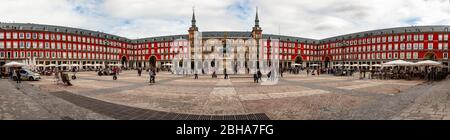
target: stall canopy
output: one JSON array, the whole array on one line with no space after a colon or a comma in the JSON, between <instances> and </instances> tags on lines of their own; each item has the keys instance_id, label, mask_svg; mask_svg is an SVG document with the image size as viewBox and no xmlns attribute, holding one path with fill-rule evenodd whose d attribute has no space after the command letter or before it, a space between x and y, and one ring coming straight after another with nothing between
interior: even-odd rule
<instances>
[{"instance_id":1,"label":"stall canopy","mask_svg":"<svg viewBox=\"0 0 450 140\"><path fill-rule=\"evenodd\" d=\"M5 67L21 67L26 66L26 64L13 61L13 62L6 63L4 66Z\"/></svg>"},{"instance_id":2,"label":"stall canopy","mask_svg":"<svg viewBox=\"0 0 450 140\"><path fill-rule=\"evenodd\" d=\"M56 67L58 65L54 64L51 64L47 65L47 67Z\"/></svg>"},{"instance_id":3,"label":"stall canopy","mask_svg":"<svg viewBox=\"0 0 450 140\"><path fill-rule=\"evenodd\" d=\"M388 62L382 64L384 65L388 65L397 66L412 66L414 63L402 60L395 60L393 61Z\"/></svg>"},{"instance_id":4,"label":"stall canopy","mask_svg":"<svg viewBox=\"0 0 450 140\"><path fill-rule=\"evenodd\" d=\"M434 61L430 60L424 60L426 61L422 61L414 63L414 65L419 66L439 66L443 65L439 62Z\"/></svg>"},{"instance_id":5,"label":"stall canopy","mask_svg":"<svg viewBox=\"0 0 450 140\"><path fill-rule=\"evenodd\" d=\"M376 64L372 65L372 67L381 67L381 65L379 64Z\"/></svg>"}]
</instances>

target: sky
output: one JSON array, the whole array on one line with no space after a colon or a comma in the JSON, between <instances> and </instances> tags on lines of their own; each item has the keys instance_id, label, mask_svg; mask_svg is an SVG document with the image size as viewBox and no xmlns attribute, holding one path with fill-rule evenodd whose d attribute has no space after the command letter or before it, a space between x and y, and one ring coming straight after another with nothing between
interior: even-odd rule
<instances>
[{"instance_id":1,"label":"sky","mask_svg":"<svg viewBox=\"0 0 450 140\"><path fill-rule=\"evenodd\" d=\"M168 35L187 34L192 14L193 7L195 7L196 20L200 31L251 31L254 24L255 12L258 6L260 22L264 34L278 34L316 39L322 39L339 35L370 30L395 27L408 26L437 25L450 25L450 0L164 0L163 0L0 0L0 22L29 23L56 25L80 28L108 33L132 39Z\"/></svg>"}]
</instances>

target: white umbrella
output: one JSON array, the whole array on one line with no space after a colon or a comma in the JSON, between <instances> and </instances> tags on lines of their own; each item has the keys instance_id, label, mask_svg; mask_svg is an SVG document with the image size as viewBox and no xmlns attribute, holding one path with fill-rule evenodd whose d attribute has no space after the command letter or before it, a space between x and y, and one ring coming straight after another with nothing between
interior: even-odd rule
<instances>
[{"instance_id":1,"label":"white umbrella","mask_svg":"<svg viewBox=\"0 0 450 140\"><path fill-rule=\"evenodd\" d=\"M290 65L294 66L301 66L303 64L299 64L295 63Z\"/></svg>"},{"instance_id":2,"label":"white umbrella","mask_svg":"<svg viewBox=\"0 0 450 140\"><path fill-rule=\"evenodd\" d=\"M94 66L104 66L101 64L94 64Z\"/></svg>"},{"instance_id":3,"label":"white umbrella","mask_svg":"<svg viewBox=\"0 0 450 140\"><path fill-rule=\"evenodd\" d=\"M313 64L310 66L320 66L317 64Z\"/></svg>"},{"instance_id":4,"label":"white umbrella","mask_svg":"<svg viewBox=\"0 0 450 140\"><path fill-rule=\"evenodd\" d=\"M169 63L167 63L162 65L166 66L172 66L174 64Z\"/></svg>"},{"instance_id":5,"label":"white umbrella","mask_svg":"<svg viewBox=\"0 0 450 140\"><path fill-rule=\"evenodd\" d=\"M333 66L338 66L339 67L343 65L341 64L337 64Z\"/></svg>"},{"instance_id":6,"label":"white umbrella","mask_svg":"<svg viewBox=\"0 0 450 140\"><path fill-rule=\"evenodd\" d=\"M47 65L47 67L56 67L58 65L54 64L51 64Z\"/></svg>"},{"instance_id":7,"label":"white umbrella","mask_svg":"<svg viewBox=\"0 0 450 140\"><path fill-rule=\"evenodd\" d=\"M350 66L356 67L360 66L358 65L360 64L354 64Z\"/></svg>"},{"instance_id":8,"label":"white umbrella","mask_svg":"<svg viewBox=\"0 0 450 140\"><path fill-rule=\"evenodd\" d=\"M19 67L26 66L26 64L13 61L14 62L10 62L4 65L4 67Z\"/></svg>"},{"instance_id":9,"label":"white umbrella","mask_svg":"<svg viewBox=\"0 0 450 140\"><path fill-rule=\"evenodd\" d=\"M381 67L381 65L379 64L376 64L372 65L372 67Z\"/></svg>"},{"instance_id":10,"label":"white umbrella","mask_svg":"<svg viewBox=\"0 0 450 140\"><path fill-rule=\"evenodd\" d=\"M387 65L402 66L410 66L414 64L412 62L408 62L403 60L393 60L395 61L391 61L389 62L383 63L383 65Z\"/></svg>"},{"instance_id":11,"label":"white umbrella","mask_svg":"<svg viewBox=\"0 0 450 140\"><path fill-rule=\"evenodd\" d=\"M59 67L66 67L70 65L67 64L63 64L59 65Z\"/></svg>"},{"instance_id":12,"label":"white umbrella","mask_svg":"<svg viewBox=\"0 0 450 140\"><path fill-rule=\"evenodd\" d=\"M70 66L76 67L80 65L77 64L73 64Z\"/></svg>"},{"instance_id":13,"label":"white umbrella","mask_svg":"<svg viewBox=\"0 0 450 140\"><path fill-rule=\"evenodd\" d=\"M426 61L422 61L414 63L415 65L422 66L438 66L443 65L439 62L438 62L430 60L424 60Z\"/></svg>"},{"instance_id":14,"label":"white umbrella","mask_svg":"<svg viewBox=\"0 0 450 140\"><path fill-rule=\"evenodd\" d=\"M42 67L46 66L42 64L38 64L38 65L35 66L37 67Z\"/></svg>"},{"instance_id":15,"label":"white umbrella","mask_svg":"<svg viewBox=\"0 0 450 140\"><path fill-rule=\"evenodd\" d=\"M367 64L363 64L359 66L365 67L370 65Z\"/></svg>"},{"instance_id":16,"label":"white umbrella","mask_svg":"<svg viewBox=\"0 0 450 140\"><path fill-rule=\"evenodd\" d=\"M86 64L83 66L94 66L91 64Z\"/></svg>"}]
</instances>

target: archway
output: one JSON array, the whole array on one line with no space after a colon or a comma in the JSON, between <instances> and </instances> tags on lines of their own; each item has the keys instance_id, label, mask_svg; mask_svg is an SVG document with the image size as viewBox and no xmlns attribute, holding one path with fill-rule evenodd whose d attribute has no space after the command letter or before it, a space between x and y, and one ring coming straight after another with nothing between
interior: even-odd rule
<instances>
[{"instance_id":1,"label":"archway","mask_svg":"<svg viewBox=\"0 0 450 140\"><path fill-rule=\"evenodd\" d=\"M296 64L301 64L302 66L303 61L301 56L297 56L294 61L295 63ZM297 67L298 65L295 66Z\"/></svg>"},{"instance_id":2,"label":"archway","mask_svg":"<svg viewBox=\"0 0 450 140\"><path fill-rule=\"evenodd\" d=\"M429 52L430 53L426 53L424 57L425 60L436 60L436 56L435 53Z\"/></svg>"},{"instance_id":3,"label":"archway","mask_svg":"<svg viewBox=\"0 0 450 140\"><path fill-rule=\"evenodd\" d=\"M325 64L325 68L328 68L330 64L330 57L325 57L325 62L324 60Z\"/></svg>"},{"instance_id":4,"label":"archway","mask_svg":"<svg viewBox=\"0 0 450 140\"><path fill-rule=\"evenodd\" d=\"M121 61L122 67L125 67L127 62L127 60L126 56L122 56Z\"/></svg>"},{"instance_id":5,"label":"archway","mask_svg":"<svg viewBox=\"0 0 450 140\"><path fill-rule=\"evenodd\" d=\"M149 59L149 63L151 68L156 68L156 66L157 58L155 56L151 56Z\"/></svg>"}]
</instances>

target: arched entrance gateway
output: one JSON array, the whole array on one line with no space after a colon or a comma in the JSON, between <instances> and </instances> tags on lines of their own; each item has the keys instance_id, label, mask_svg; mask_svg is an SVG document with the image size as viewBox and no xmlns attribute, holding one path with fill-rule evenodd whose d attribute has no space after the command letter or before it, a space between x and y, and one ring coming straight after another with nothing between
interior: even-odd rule
<instances>
[{"instance_id":1,"label":"arched entrance gateway","mask_svg":"<svg viewBox=\"0 0 450 140\"><path fill-rule=\"evenodd\" d=\"M424 59L427 60L436 60L436 56L435 53L431 52L429 52L425 54Z\"/></svg>"},{"instance_id":2,"label":"arched entrance gateway","mask_svg":"<svg viewBox=\"0 0 450 140\"><path fill-rule=\"evenodd\" d=\"M126 67L127 61L127 60L126 56L122 56L121 61L122 67Z\"/></svg>"},{"instance_id":3,"label":"arched entrance gateway","mask_svg":"<svg viewBox=\"0 0 450 140\"><path fill-rule=\"evenodd\" d=\"M330 65L330 61L331 61L329 56L327 56L327 58L326 56L324 60L325 66L325 68L328 68Z\"/></svg>"},{"instance_id":4,"label":"arched entrance gateway","mask_svg":"<svg viewBox=\"0 0 450 140\"><path fill-rule=\"evenodd\" d=\"M150 68L156 68L156 66L157 58L154 56L152 56L149 58L149 62Z\"/></svg>"},{"instance_id":5,"label":"arched entrance gateway","mask_svg":"<svg viewBox=\"0 0 450 140\"><path fill-rule=\"evenodd\" d=\"M301 66L303 63L302 57L301 56L297 56L294 61L296 65L297 64L301 64L299 65L294 66L296 67Z\"/></svg>"}]
</instances>

